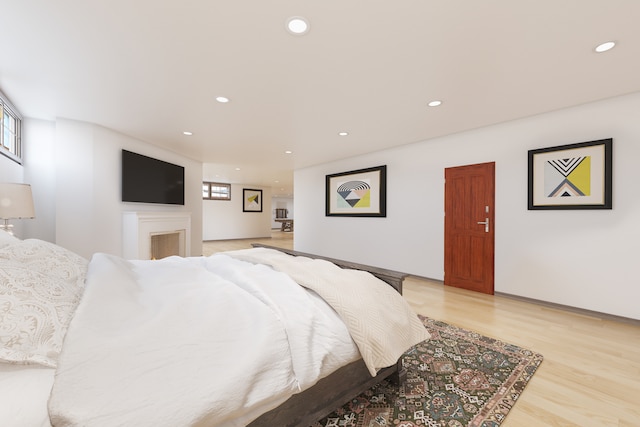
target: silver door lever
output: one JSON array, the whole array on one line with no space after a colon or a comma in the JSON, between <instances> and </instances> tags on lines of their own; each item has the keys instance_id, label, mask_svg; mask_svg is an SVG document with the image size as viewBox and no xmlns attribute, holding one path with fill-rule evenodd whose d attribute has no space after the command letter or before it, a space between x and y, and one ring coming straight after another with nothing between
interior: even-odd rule
<instances>
[{"instance_id":1,"label":"silver door lever","mask_svg":"<svg viewBox=\"0 0 640 427\"><path fill-rule=\"evenodd\" d=\"M477 222L477 224L481 225L480 224L485 226L485 232L488 233L489 231L489 218L487 217L486 216L485 221L481 222Z\"/></svg>"}]
</instances>

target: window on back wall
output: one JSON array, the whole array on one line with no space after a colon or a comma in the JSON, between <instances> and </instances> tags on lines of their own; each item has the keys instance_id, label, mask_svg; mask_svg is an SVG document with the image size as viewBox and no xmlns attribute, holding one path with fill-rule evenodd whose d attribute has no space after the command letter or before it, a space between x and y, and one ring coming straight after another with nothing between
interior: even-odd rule
<instances>
[{"instance_id":1,"label":"window on back wall","mask_svg":"<svg viewBox=\"0 0 640 427\"><path fill-rule=\"evenodd\" d=\"M0 152L15 161L21 163L22 154L21 145L21 137L22 117L11 105L0 91Z\"/></svg>"},{"instance_id":2,"label":"window on back wall","mask_svg":"<svg viewBox=\"0 0 640 427\"><path fill-rule=\"evenodd\" d=\"M207 182L203 182L203 199L210 200L231 200L231 185L225 183Z\"/></svg>"}]
</instances>

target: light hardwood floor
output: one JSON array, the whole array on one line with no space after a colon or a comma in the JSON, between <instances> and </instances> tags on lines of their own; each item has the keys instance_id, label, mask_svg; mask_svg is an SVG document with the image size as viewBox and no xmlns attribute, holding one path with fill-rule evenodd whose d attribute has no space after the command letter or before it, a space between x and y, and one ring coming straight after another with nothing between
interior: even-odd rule
<instances>
[{"instance_id":1,"label":"light hardwood floor","mask_svg":"<svg viewBox=\"0 0 640 427\"><path fill-rule=\"evenodd\" d=\"M272 230L271 237L264 238L244 239L227 240L207 241L203 241L203 255L207 256L217 252L250 248L252 243L261 243L273 246L289 249L293 249L293 232L283 232L279 230Z\"/></svg>"},{"instance_id":2,"label":"light hardwood floor","mask_svg":"<svg viewBox=\"0 0 640 427\"><path fill-rule=\"evenodd\" d=\"M504 296L491 296L444 286L438 282L411 276L405 280L404 295L417 313L518 345L543 354L544 360L522 395L503 423L505 427L568 426L592 427L605 426L640 427L640 324L632 322L623 322L607 317L561 309L524 301ZM220 251L248 248L253 241L293 249L292 233L274 232L271 238L204 242L205 255Z\"/></svg>"}]
</instances>

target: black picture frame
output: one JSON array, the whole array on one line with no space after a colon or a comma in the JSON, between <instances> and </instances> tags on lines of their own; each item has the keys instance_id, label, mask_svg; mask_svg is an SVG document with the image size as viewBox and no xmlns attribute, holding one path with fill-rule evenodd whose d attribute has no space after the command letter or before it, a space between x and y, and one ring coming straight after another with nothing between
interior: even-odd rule
<instances>
[{"instance_id":1,"label":"black picture frame","mask_svg":"<svg viewBox=\"0 0 640 427\"><path fill-rule=\"evenodd\" d=\"M528 210L565 210L588 209L612 209L612 181L613 163L612 158L613 138L604 139L565 145L536 149L528 151Z\"/></svg>"},{"instance_id":2,"label":"black picture frame","mask_svg":"<svg viewBox=\"0 0 640 427\"><path fill-rule=\"evenodd\" d=\"M256 189L243 189L243 212L263 212L263 201L262 190Z\"/></svg>"},{"instance_id":3,"label":"black picture frame","mask_svg":"<svg viewBox=\"0 0 640 427\"><path fill-rule=\"evenodd\" d=\"M325 190L325 216L352 217L386 217L386 189L387 169L386 165L326 175Z\"/></svg>"}]
</instances>

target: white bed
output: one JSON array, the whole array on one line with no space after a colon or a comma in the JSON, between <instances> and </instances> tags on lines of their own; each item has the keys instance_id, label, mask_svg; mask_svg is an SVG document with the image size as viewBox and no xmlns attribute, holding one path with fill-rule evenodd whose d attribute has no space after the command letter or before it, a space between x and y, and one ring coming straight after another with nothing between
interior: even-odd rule
<instances>
[{"instance_id":1,"label":"white bed","mask_svg":"<svg viewBox=\"0 0 640 427\"><path fill-rule=\"evenodd\" d=\"M325 261L293 256L263 248L229 252L208 257L172 258L155 261L129 261L108 254L95 254L90 261L50 243L35 239L19 240L2 233L0 237L0 417L0 426L113 426L118 425L155 426L243 426L282 404L295 394L308 389L338 369L362 358L372 377L383 368L394 364L405 350L429 337L419 320L397 292L366 272L341 269Z\"/></svg>"}]
</instances>

